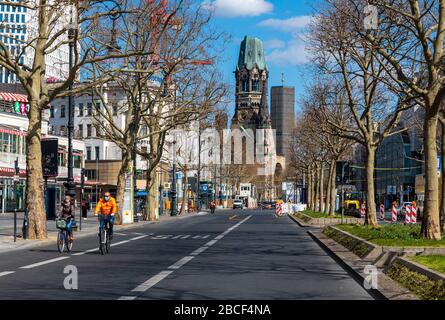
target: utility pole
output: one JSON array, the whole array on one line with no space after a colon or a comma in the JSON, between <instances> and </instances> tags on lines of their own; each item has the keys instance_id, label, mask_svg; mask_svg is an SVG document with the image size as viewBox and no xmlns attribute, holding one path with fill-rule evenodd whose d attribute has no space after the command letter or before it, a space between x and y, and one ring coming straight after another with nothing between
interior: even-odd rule
<instances>
[{"instance_id":1,"label":"utility pole","mask_svg":"<svg viewBox=\"0 0 445 320\"><path fill-rule=\"evenodd\" d=\"M196 193L197 197L197 211L199 212L201 207L200 204L200 188L201 160L201 126L199 122L198 127L198 161L197 180L197 189Z\"/></svg>"},{"instance_id":2,"label":"utility pole","mask_svg":"<svg viewBox=\"0 0 445 320\"><path fill-rule=\"evenodd\" d=\"M68 168L67 181L65 184L65 194L69 196L74 200L75 194L75 185L73 175L73 145L74 123L74 98L72 94L68 98ZM69 69L71 70L73 67L73 60L74 42L76 29L74 29L73 24L73 12L71 12L70 23L70 27L68 31L69 49ZM71 91L73 88L72 82L71 82L68 89Z\"/></svg>"}]
</instances>

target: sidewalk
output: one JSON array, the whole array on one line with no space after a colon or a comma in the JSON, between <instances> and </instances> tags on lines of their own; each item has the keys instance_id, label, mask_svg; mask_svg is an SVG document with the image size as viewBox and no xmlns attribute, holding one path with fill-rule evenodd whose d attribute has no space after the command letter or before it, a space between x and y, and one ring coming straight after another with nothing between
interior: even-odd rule
<instances>
[{"instance_id":1,"label":"sidewalk","mask_svg":"<svg viewBox=\"0 0 445 320\"><path fill-rule=\"evenodd\" d=\"M28 249L55 243L57 237L58 231L55 225L55 220L47 220L48 239L42 240L24 240L22 237L22 230L24 213L21 212L17 214L17 238L15 243L14 240L14 217L13 213L8 213L0 214L0 253L1 253L24 249ZM183 219L189 217L203 215L209 213L206 211L202 211L197 214L196 213L188 214L184 214L180 216L161 215L158 221L143 221L140 216L139 221L132 224L124 225L115 225L114 230L118 231L140 227L147 225ZM74 232L75 239L97 234L98 230L98 219L90 213L87 220L82 220L82 229L80 232L80 223L79 218L76 218L78 230Z\"/></svg>"}]
</instances>

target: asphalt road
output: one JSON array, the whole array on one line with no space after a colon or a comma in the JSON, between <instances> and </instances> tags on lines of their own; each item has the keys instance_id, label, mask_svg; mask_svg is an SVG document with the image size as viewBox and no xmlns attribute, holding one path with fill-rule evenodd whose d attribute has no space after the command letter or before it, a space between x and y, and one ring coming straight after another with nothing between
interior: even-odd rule
<instances>
[{"instance_id":1,"label":"asphalt road","mask_svg":"<svg viewBox=\"0 0 445 320\"><path fill-rule=\"evenodd\" d=\"M33 249L0 254L0 299L185 299L189 300L216 299L220 300L273 299L372 299L370 295L355 281L307 235L306 231L286 217L275 219L271 211L218 211L213 215L209 214L155 224L116 233L113 242L113 246L110 255L101 255L97 249L97 236L76 239L73 253L59 254L55 245ZM77 270L77 290L75 284L73 270ZM74 283L74 289L65 289L64 284L72 287Z\"/></svg>"}]
</instances>

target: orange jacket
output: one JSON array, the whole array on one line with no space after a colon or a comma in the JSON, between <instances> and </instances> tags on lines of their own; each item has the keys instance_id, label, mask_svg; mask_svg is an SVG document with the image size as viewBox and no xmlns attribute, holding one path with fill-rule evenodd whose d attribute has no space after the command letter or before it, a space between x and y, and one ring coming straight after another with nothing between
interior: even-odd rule
<instances>
[{"instance_id":1,"label":"orange jacket","mask_svg":"<svg viewBox=\"0 0 445 320\"><path fill-rule=\"evenodd\" d=\"M109 201L105 201L102 197L99 201L96 207L96 213L99 213L105 215L109 215L113 213L116 214L117 212L117 206L116 201L111 195Z\"/></svg>"}]
</instances>

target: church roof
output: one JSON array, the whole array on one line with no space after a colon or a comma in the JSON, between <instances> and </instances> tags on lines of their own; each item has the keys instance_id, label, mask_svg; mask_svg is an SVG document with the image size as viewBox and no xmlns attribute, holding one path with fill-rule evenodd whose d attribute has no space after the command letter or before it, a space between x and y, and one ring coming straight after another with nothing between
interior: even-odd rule
<instances>
[{"instance_id":1,"label":"church roof","mask_svg":"<svg viewBox=\"0 0 445 320\"><path fill-rule=\"evenodd\" d=\"M262 41L256 37L245 36L245 37L241 44L239 57L238 64L238 68L242 68L246 64L247 69L252 70L256 64L261 71L267 69Z\"/></svg>"}]
</instances>

